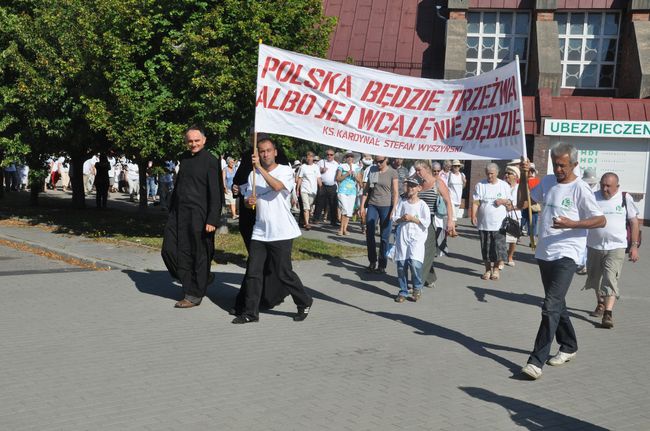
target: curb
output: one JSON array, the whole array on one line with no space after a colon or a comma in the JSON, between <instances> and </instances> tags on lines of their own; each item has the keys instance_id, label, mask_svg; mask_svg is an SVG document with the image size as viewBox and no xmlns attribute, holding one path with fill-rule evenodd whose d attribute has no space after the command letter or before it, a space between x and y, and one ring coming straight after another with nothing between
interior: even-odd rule
<instances>
[{"instance_id":1,"label":"curb","mask_svg":"<svg viewBox=\"0 0 650 431\"><path fill-rule=\"evenodd\" d=\"M129 267L106 261L89 258L72 253L54 249L41 243L37 243L23 239L0 233L0 239L4 240L17 246L24 245L36 250L57 255L64 259L78 261L86 265L105 270L115 270L130 269Z\"/></svg>"}]
</instances>

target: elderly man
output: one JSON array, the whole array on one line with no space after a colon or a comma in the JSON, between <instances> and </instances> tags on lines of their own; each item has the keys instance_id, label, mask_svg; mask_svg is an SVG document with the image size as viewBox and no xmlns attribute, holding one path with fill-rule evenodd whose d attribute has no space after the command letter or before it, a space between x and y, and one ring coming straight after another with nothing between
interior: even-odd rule
<instances>
[{"instance_id":1,"label":"elderly man","mask_svg":"<svg viewBox=\"0 0 650 431\"><path fill-rule=\"evenodd\" d=\"M542 376L542 368L548 357L554 337L560 345L559 352L546 363L553 366L561 365L574 358L578 349L576 335L567 310L565 298L581 255L586 245L587 229L603 228L607 222L588 185L576 176L574 169L578 163L578 151L572 144L560 143L551 148L551 157L554 175L548 175L530 192L532 199L542 204L542 212L539 221L539 239L535 255L539 267L545 295L542 307L542 317L533 349L527 363L522 369L522 374L534 380ZM519 187L519 195L517 207L521 208L528 198L528 191L526 187ZM525 181L530 165L526 159L521 165L522 181Z\"/></svg>"},{"instance_id":2,"label":"elderly man","mask_svg":"<svg viewBox=\"0 0 650 431\"><path fill-rule=\"evenodd\" d=\"M613 328L613 323L612 311L616 300L620 295L618 286L627 246L626 220L628 220L631 228L631 241L629 251L629 260L633 262L638 261L639 229L638 211L633 200L630 195L619 191L619 178L614 172L607 172L600 178L600 190L595 193L596 201L602 210L607 220L606 226L598 229L591 229L587 236L587 279L585 285L585 289L594 289L597 297L597 308L590 314L595 317L602 317L602 328Z\"/></svg>"},{"instance_id":3,"label":"elderly man","mask_svg":"<svg viewBox=\"0 0 650 431\"><path fill-rule=\"evenodd\" d=\"M276 144L268 138L257 142L258 155L252 155L253 172L250 173L245 198L245 204L256 209L256 217L251 239L245 277L246 289L245 287L242 309L235 309L236 317L232 320L232 324L244 324L259 321L259 307L263 289L267 259L280 284L289 292L299 312L293 317L293 321L303 321L309 313L313 300L306 292L301 281L292 268L291 257L293 239L300 236L301 232L295 219L291 212L290 197L295 185L293 169L286 165L280 165L275 161L278 154ZM251 184L255 184L254 190Z\"/></svg>"},{"instance_id":4,"label":"elderly man","mask_svg":"<svg viewBox=\"0 0 650 431\"><path fill-rule=\"evenodd\" d=\"M192 126L185 132L185 141L189 150L182 155L176 183L172 195L168 219L164 232L162 251L162 257L171 275L181 282L184 292L184 299L175 304L175 308L191 308L199 305L206 293L208 285L212 278L210 268L214 253L214 233L221 215L222 201L219 180L221 176L219 160L205 149L206 138L204 132L198 126Z\"/></svg>"}]
</instances>

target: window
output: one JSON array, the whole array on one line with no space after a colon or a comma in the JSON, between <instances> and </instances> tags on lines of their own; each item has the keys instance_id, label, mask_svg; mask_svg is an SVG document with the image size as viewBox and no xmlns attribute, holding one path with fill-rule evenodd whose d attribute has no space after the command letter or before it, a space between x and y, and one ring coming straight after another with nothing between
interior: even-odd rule
<instances>
[{"instance_id":1,"label":"window","mask_svg":"<svg viewBox=\"0 0 650 431\"><path fill-rule=\"evenodd\" d=\"M466 76L474 76L491 71L514 60L516 55L519 55L522 82L526 81L528 61L528 44L530 25L530 14L523 12L484 11L480 12L467 12L467 26Z\"/></svg>"},{"instance_id":2,"label":"window","mask_svg":"<svg viewBox=\"0 0 650 431\"><path fill-rule=\"evenodd\" d=\"M563 72L562 86L574 88L613 88L617 55L620 16L619 12L571 12L567 13L556 13L555 18L558 23L561 61Z\"/></svg>"}]
</instances>

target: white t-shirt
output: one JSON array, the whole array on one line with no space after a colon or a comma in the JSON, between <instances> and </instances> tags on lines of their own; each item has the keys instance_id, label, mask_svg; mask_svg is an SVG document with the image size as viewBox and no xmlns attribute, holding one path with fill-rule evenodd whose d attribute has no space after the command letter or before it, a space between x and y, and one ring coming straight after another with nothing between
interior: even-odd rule
<instances>
[{"instance_id":1,"label":"white t-shirt","mask_svg":"<svg viewBox=\"0 0 650 431\"><path fill-rule=\"evenodd\" d=\"M577 263L581 262L586 245L587 229L552 229L553 217L563 216L576 221L598 216L603 214L588 184L578 178L569 184L558 184L555 175L546 175L536 187L531 190L531 198L543 206L538 220L539 240L536 250L535 257L546 261L552 261L567 257Z\"/></svg>"},{"instance_id":2,"label":"white t-shirt","mask_svg":"<svg viewBox=\"0 0 650 431\"><path fill-rule=\"evenodd\" d=\"M330 162L326 160L320 160L318 164L319 168L322 168L326 167L328 169L324 172L321 172L321 177L323 185L327 185L329 186L337 184L335 179L339 163L334 160Z\"/></svg>"},{"instance_id":3,"label":"white t-shirt","mask_svg":"<svg viewBox=\"0 0 650 431\"><path fill-rule=\"evenodd\" d=\"M638 217L639 212L632 198L628 192L626 196L627 215L622 203L623 196L621 190L609 199L604 198L601 191L595 192L595 198L597 203L608 221L604 228L590 229L587 235L587 246L599 250L613 250L627 247L627 242L626 219L632 219Z\"/></svg>"},{"instance_id":4,"label":"white t-shirt","mask_svg":"<svg viewBox=\"0 0 650 431\"><path fill-rule=\"evenodd\" d=\"M108 160L110 167L108 174L109 178L113 178L115 174L115 170L114 170L116 163L116 161L114 157L108 157Z\"/></svg>"},{"instance_id":5,"label":"white t-shirt","mask_svg":"<svg viewBox=\"0 0 650 431\"><path fill-rule=\"evenodd\" d=\"M460 172L457 174L450 172L448 176L447 184L450 192L450 196L451 200L454 205L460 205L462 198L462 193L464 186L463 182L464 182L465 177L464 173Z\"/></svg>"},{"instance_id":6,"label":"white t-shirt","mask_svg":"<svg viewBox=\"0 0 650 431\"><path fill-rule=\"evenodd\" d=\"M94 166L98 161L98 159L94 156L89 159L86 160L83 165L83 175L92 175L94 171L93 170Z\"/></svg>"},{"instance_id":7,"label":"white t-shirt","mask_svg":"<svg viewBox=\"0 0 650 431\"><path fill-rule=\"evenodd\" d=\"M425 251L425 245L427 237L427 231L431 221L431 217L430 210L427 204L421 199L414 204L409 203L407 199L400 199L394 212L393 217L393 222L406 214L415 215L421 222L421 224L410 222L398 223L395 235L395 261L403 261L407 259L411 259L423 263Z\"/></svg>"},{"instance_id":8,"label":"white t-shirt","mask_svg":"<svg viewBox=\"0 0 650 431\"><path fill-rule=\"evenodd\" d=\"M298 174L298 178L302 178L301 188L300 193L316 194L318 190L318 184L317 179L321 177L320 170L317 164L313 163L311 165L307 164L303 164L300 168Z\"/></svg>"},{"instance_id":9,"label":"white t-shirt","mask_svg":"<svg viewBox=\"0 0 650 431\"><path fill-rule=\"evenodd\" d=\"M139 166L135 163L129 163L127 166L127 171L128 179L132 181L138 181L139 179Z\"/></svg>"},{"instance_id":10,"label":"white t-shirt","mask_svg":"<svg viewBox=\"0 0 650 431\"><path fill-rule=\"evenodd\" d=\"M505 181L498 179L496 183L489 183L486 179L476 184L474 193L473 200L481 202L477 214L477 227L479 230L492 231L498 231L501 227L503 221L507 214L507 208L503 205L495 206L494 203L497 199L511 199L511 188Z\"/></svg>"},{"instance_id":11,"label":"white t-shirt","mask_svg":"<svg viewBox=\"0 0 650 431\"><path fill-rule=\"evenodd\" d=\"M283 183L285 188L278 192L269 187L262 175L256 171L249 173L248 184L252 186L253 182L252 174L256 175L256 220L252 234L252 240L267 242L292 239L301 236L301 231L291 211L290 195L295 185L293 168L285 165L277 165L269 174ZM245 197L249 197L252 193L252 187L245 190Z\"/></svg>"}]
</instances>

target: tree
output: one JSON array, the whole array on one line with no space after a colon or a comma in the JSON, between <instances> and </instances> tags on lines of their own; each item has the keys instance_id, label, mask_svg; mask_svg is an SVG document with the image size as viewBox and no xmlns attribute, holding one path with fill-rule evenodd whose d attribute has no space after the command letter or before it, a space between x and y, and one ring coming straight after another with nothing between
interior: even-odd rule
<instances>
[{"instance_id":1,"label":"tree","mask_svg":"<svg viewBox=\"0 0 650 431\"><path fill-rule=\"evenodd\" d=\"M263 2L251 0L63 0L41 1L13 0L0 7L0 39L3 57L0 61L1 91L7 109L0 112L0 137L7 140L2 148L15 148L7 142L27 144L31 153L39 158L57 151L67 151L72 157L73 171L80 173L83 161L91 153L113 147L135 159L140 166L142 191L147 161L173 156L183 150L182 130L193 122L205 126L209 143L217 153L239 153L254 115L258 39L282 48L315 55L325 55L334 19L323 17L321 0L271 0ZM81 174L73 177L73 202L84 205ZM141 193L141 206L146 209L146 193Z\"/></svg>"}]
</instances>

